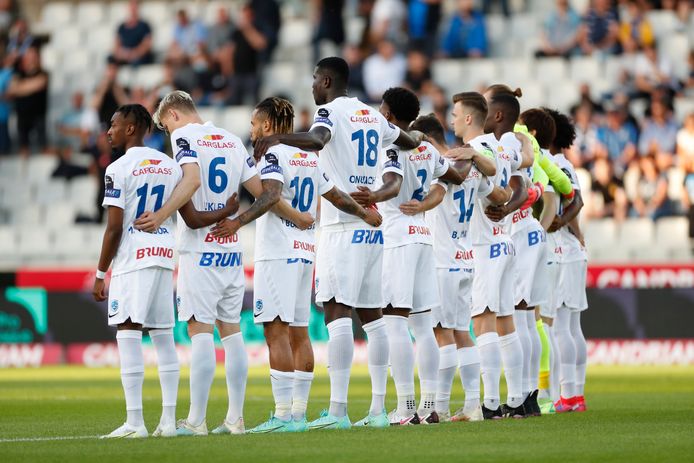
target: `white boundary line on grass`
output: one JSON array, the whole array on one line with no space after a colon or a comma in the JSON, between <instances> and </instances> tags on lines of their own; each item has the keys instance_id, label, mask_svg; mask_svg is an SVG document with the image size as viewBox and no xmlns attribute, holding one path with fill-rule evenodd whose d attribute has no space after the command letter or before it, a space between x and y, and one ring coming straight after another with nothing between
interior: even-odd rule
<instances>
[{"instance_id":1,"label":"white boundary line on grass","mask_svg":"<svg viewBox=\"0 0 694 463\"><path fill-rule=\"evenodd\" d=\"M94 436L67 436L45 437L41 437L13 438L8 438L0 439L0 443L9 443L32 442L52 441L75 440L79 440L96 439L100 436L92 435Z\"/></svg>"}]
</instances>

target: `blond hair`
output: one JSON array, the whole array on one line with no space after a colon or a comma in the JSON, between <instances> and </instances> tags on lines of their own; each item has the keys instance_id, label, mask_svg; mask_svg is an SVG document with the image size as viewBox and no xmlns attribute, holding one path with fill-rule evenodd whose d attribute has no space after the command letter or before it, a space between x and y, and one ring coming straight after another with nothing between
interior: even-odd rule
<instances>
[{"instance_id":1,"label":"blond hair","mask_svg":"<svg viewBox=\"0 0 694 463\"><path fill-rule=\"evenodd\" d=\"M163 126L161 124L161 118L165 113L171 109L175 109L186 113L191 114L196 112L196 106L191 96L187 92L179 90L175 90L164 96L153 115L153 120L157 127L163 130Z\"/></svg>"}]
</instances>

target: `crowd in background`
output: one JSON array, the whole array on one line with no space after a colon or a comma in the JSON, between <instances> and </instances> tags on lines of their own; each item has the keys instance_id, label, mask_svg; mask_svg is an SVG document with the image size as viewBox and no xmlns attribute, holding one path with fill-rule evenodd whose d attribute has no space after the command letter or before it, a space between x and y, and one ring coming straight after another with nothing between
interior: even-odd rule
<instances>
[{"instance_id":1,"label":"crowd in background","mask_svg":"<svg viewBox=\"0 0 694 463\"><path fill-rule=\"evenodd\" d=\"M206 23L183 9L176 11L172 42L164 54L153 52L152 27L140 15L137 1L130 1L127 19L118 26L104 75L92 94L75 93L57 121L56 138L47 139L49 74L41 68L40 46L14 0L0 0L0 33L4 38L0 84L0 153L50 152L58 154L62 161L55 175L70 177L90 172L100 175L110 160L110 151L103 130L118 105L137 101L153 111L161 95L175 88L189 91L199 105L254 105L258 100L263 67L272 60L282 26L280 6L276 0L250 0L233 16L228 7L220 6L213 23ZM589 217L660 217L694 211L694 119L694 113L681 121L674 119L674 97L694 94L694 52L690 52L687 78L676 77L673 64L659 54L654 31L645 13L654 8L673 10L683 32L689 27L692 4L690 0L591 0L587 11L575 11L568 0L557 0L554 8L546 13L538 31L537 58L620 55L619 85L596 100L587 84L582 85L580 98L571 110L579 133L570 161L590 174L592 190L598 197L586 211ZM473 58L490 56L486 17L494 8L510 16L508 0L457 0L452 15L443 15L443 0L314 0L308 10L314 21L313 60L319 57L321 43L330 42L351 65L350 93L375 104L387 88L402 85L413 89L448 127L449 98L432 77L432 62L444 58ZM161 63L164 70L162 82L153 89L123 87L117 80L119 67ZM367 24L358 42L346 43L345 13L351 7ZM91 168L73 166L69 161L72 152L89 152L95 157ZM635 118L628 103L642 99L646 108L644 117ZM164 150L166 136L157 131L148 138L149 145ZM302 116L298 129L310 124L310 109L297 107ZM681 188L680 201L672 201L672 189ZM14 112L16 127L10 130L9 122ZM681 175L670 175L676 167Z\"/></svg>"}]
</instances>

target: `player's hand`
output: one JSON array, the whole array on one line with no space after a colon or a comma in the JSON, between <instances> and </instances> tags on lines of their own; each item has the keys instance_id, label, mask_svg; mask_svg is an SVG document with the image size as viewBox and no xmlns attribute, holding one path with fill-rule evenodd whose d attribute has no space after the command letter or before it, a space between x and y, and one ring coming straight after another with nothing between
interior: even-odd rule
<instances>
[{"instance_id":1,"label":"player's hand","mask_svg":"<svg viewBox=\"0 0 694 463\"><path fill-rule=\"evenodd\" d=\"M219 238L227 238L232 236L237 233L237 232L241 226L240 220L236 219L224 219L211 228L211 232L214 237Z\"/></svg>"},{"instance_id":2,"label":"player's hand","mask_svg":"<svg viewBox=\"0 0 694 463\"><path fill-rule=\"evenodd\" d=\"M459 147L450 150L445 153L444 156L445 157L452 160L459 161L471 160L474 156L478 154L474 148L466 147Z\"/></svg>"},{"instance_id":3,"label":"player's hand","mask_svg":"<svg viewBox=\"0 0 694 463\"><path fill-rule=\"evenodd\" d=\"M306 230L312 226L315 222L314 217L308 212L302 212L298 214L300 217L296 221L292 221L297 228L301 230Z\"/></svg>"},{"instance_id":4,"label":"player's hand","mask_svg":"<svg viewBox=\"0 0 694 463\"><path fill-rule=\"evenodd\" d=\"M268 135L270 136L260 138L256 140L253 146L254 147L253 156L257 162L266 154L268 149L272 146L278 145L279 141L274 135Z\"/></svg>"},{"instance_id":5,"label":"player's hand","mask_svg":"<svg viewBox=\"0 0 694 463\"><path fill-rule=\"evenodd\" d=\"M416 199L412 199L400 205L399 208L402 213L409 216L413 216L423 212L422 207L422 203Z\"/></svg>"},{"instance_id":6,"label":"player's hand","mask_svg":"<svg viewBox=\"0 0 694 463\"><path fill-rule=\"evenodd\" d=\"M139 230L147 232L152 233L156 232L162 224L163 220L156 212L147 211L140 215L134 223L134 227Z\"/></svg>"},{"instance_id":7,"label":"player's hand","mask_svg":"<svg viewBox=\"0 0 694 463\"><path fill-rule=\"evenodd\" d=\"M240 204L238 200L238 195L235 191L232 196L227 199L225 208L228 215L232 215L234 214L239 210Z\"/></svg>"},{"instance_id":8,"label":"player's hand","mask_svg":"<svg viewBox=\"0 0 694 463\"><path fill-rule=\"evenodd\" d=\"M555 232L557 231L565 225L562 220L561 216L555 216L552 223L547 231L551 232Z\"/></svg>"},{"instance_id":9,"label":"player's hand","mask_svg":"<svg viewBox=\"0 0 694 463\"><path fill-rule=\"evenodd\" d=\"M366 214L363 218L364 222L374 227L380 226L382 222L382 217L378 211L374 207L366 208Z\"/></svg>"},{"instance_id":10,"label":"player's hand","mask_svg":"<svg viewBox=\"0 0 694 463\"><path fill-rule=\"evenodd\" d=\"M504 218L507 214L506 208L502 205L503 206L490 206L486 208L485 213L489 219L495 222L498 222Z\"/></svg>"},{"instance_id":11,"label":"player's hand","mask_svg":"<svg viewBox=\"0 0 694 463\"><path fill-rule=\"evenodd\" d=\"M95 301L99 302L106 301L107 297L105 290L105 280L96 278L94 284L93 291L92 293Z\"/></svg>"},{"instance_id":12,"label":"player's hand","mask_svg":"<svg viewBox=\"0 0 694 463\"><path fill-rule=\"evenodd\" d=\"M532 206L541 197L544 192L544 188L542 184L537 181L534 185L528 188L528 197L526 201L521 205L520 210L525 210Z\"/></svg>"},{"instance_id":13,"label":"player's hand","mask_svg":"<svg viewBox=\"0 0 694 463\"><path fill-rule=\"evenodd\" d=\"M368 187L362 186L357 186L358 191L350 193L350 196L359 204L363 207L367 208L375 203L375 199L372 191Z\"/></svg>"}]
</instances>

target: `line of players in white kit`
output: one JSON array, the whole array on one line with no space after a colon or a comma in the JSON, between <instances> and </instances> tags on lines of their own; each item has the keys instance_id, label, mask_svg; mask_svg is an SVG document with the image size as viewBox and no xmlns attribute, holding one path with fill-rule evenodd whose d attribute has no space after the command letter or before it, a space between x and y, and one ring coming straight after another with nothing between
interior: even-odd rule
<instances>
[{"instance_id":1,"label":"line of players in white kit","mask_svg":"<svg viewBox=\"0 0 694 463\"><path fill-rule=\"evenodd\" d=\"M454 96L453 129L466 145L452 150L445 145L443 128L434 116L419 116L419 100L409 89L388 89L378 112L346 93L349 68L340 57L321 59L314 71L313 94L317 109L310 132L293 134L294 111L288 101L272 97L258 104L250 122L255 161L237 136L200 119L190 95L176 91L163 98L153 118L139 105L122 106L113 116L108 134L113 149L123 155L106 169L105 196L108 221L94 287L95 299L108 301L109 324L116 326L127 412L126 422L104 438L147 437L142 412L142 329L147 329L156 350L163 402L162 418L152 436L207 435L206 410L216 362L213 335L216 324L224 347L229 407L225 420L211 433L228 434L304 431L310 429L348 429L347 394L354 347L351 315L355 308L366 334L373 400L365 417L353 425L377 427L540 415L539 395L547 398L547 411L584 410L585 344L580 329L580 311L585 309L585 253L576 218L581 205L575 173L560 151L573 143L573 129L567 117L545 109L520 112L516 95L505 86L492 86L483 96L472 91ZM245 284L238 229L256 219L254 320L263 324L269 349L270 374L275 410L269 420L245 432L243 410L248 362L239 326ZM307 332L315 261L315 301L323 306L328 333L328 368L331 389L330 406L315 421L307 422L306 411L313 374L313 353ZM177 294L178 319L187 322L191 339L190 408L187 418L175 422L179 369L173 338L173 290L174 248L179 252ZM143 146L143 138L154 122L170 134L175 159ZM449 408L452 383L458 367L465 392L465 405L451 416ZM552 380L540 385L544 332L552 342ZM397 392L397 408L387 415L385 401L389 365ZM241 185L257 199L240 214L237 194ZM421 393L419 405L415 404L415 353L409 329L414 334ZM500 404L499 386L503 363L508 389L507 403ZM315 222L319 196L324 197L320 210L320 239L316 245ZM110 291L106 296L104 277L112 263ZM180 214L175 238L173 212ZM480 375L485 388L480 400Z\"/></svg>"}]
</instances>

